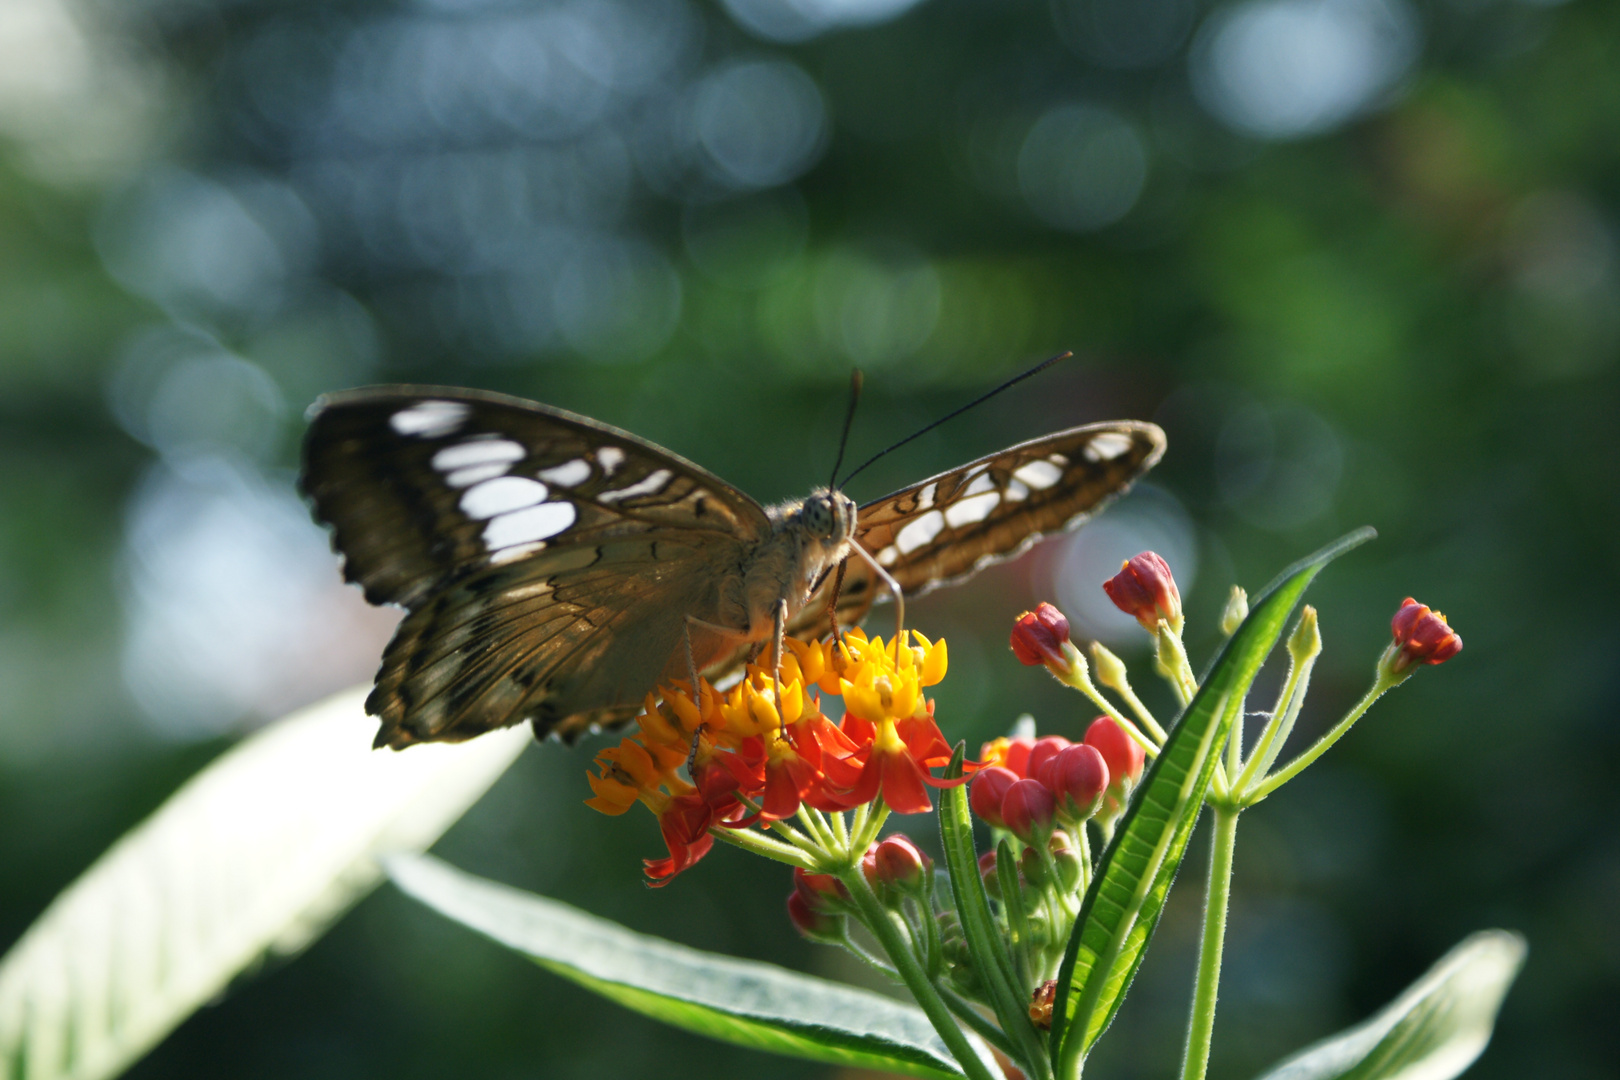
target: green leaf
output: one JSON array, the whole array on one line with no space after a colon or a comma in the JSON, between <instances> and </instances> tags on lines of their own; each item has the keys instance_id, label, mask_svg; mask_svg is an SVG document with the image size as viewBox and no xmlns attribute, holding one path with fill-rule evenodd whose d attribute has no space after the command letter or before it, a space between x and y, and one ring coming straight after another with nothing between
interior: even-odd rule
<instances>
[{"instance_id":1,"label":"green leaf","mask_svg":"<svg viewBox=\"0 0 1620 1080\"><path fill-rule=\"evenodd\" d=\"M930 1077L961 1077L960 1070L920 1009L872 993L767 964L708 953L637 932L564 904L469 875L425 855L390 859L387 870L400 889L446 916L526 956L548 970L630 1009L683 1029L755 1049L822 1062Z\"/></svg>"},{"instance_id":2,"label":"green leaf","mask_svg":"<svg viewBox=\"0 0 1620 1080\"><path fill-rule=\"evenodd\" d=\"M1022 1052L1024 1062L1038 1077L1047 1075L1044 1045L1027 1015L1029 988L1022 987L999 925L994 917L978 865L967 785L958 785L940 792L939 818L943 854L947 866L955 905L974 966L983 984L1002 1030ZM946 780L960 778L965 747L960 742L943 776Z\"/></svg>"},{"instance_id":3,"label":"green leaf","mask_svg":"<svg viewBox=\"0 0 1620 1080\"><path fill-rule=\"evenodd\" d=\"M1369 1020L1314 1045L1268 1071L1260 1080L1433 1080L1449 1080L1463 1072L1486 1048L1502 1001L1522 965L1527 948L1520 934L1492 929L1470 936L1448 953L1405 992Z\"/></svg>"},{"instance_id":4,"label":"green leaf","mask_svg":"<svg viewBox=\"0 0 1620 1080\"><path fill-rule=\"evenodd\" d=\"M363 710L367 688L355 688L269 725L212 762L120 840L58 896L0 961L0 1080L97 1080L119 1074L202 1004L220 995L232 979L267 953L284 955L302 949L381 879L380 856L426 848L488 788L532 740L522 729L491 733L469 744L426 744L403 754L374 752L371 743L376 724Z\"/></svg>"},{"instance_id":5,"label":"green leaf","mask_svg":"<svg viewBox=\"0 0 1620 1080\"><path fill-rule=\"evenodd\" d=\"M1250 613L1215 658L1201 684L1141 782L1086 895L1059 973L1051 1043L1058 1076L1073 1076L1080 1061L1113 1018L1141 962L1199 814L1222 745L1258 671L1285 628L1288 617L1313 578L1327 562L1376 535L1369 528L1351 534L1287 569L1251 603Z\"/></svg>"}]
</instances>

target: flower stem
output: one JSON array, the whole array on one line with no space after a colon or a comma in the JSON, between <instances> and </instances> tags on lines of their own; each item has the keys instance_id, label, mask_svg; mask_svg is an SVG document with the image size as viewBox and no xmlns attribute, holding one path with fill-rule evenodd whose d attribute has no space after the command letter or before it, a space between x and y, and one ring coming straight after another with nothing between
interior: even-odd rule
<instances>
[{"instance_id":1,"label":"flower stem","mask_svg":"<svg viewBox=\"0 0 1620 1080\"><path fill-rule=\"evenodd\" d=\"M817 864L810 856L792 846L770 838L752 829L738 829L715 825L709 831L711 836L750 852L812 872L818 872Z\"/></svg>"},{"instance_id":2,"label":"flower stem","mask_svg":"<svg viewBox=\"0 0 1620 1080\"><path fill-rule=\"evenodd\" d=\"M1274 773L1256 786L1251 794L1243 797L1244 805L1251 806L1261 801L1312 763L1343 736L1383 693L1397 683L1381 674L1364 696L1337 724L1314 744L1283 768Z\"/></svg>"},{"instance_id":3,"label":"flower stem","mask_svg":"<svg viewBox=\"0 0 1620 1080\"><path fill-rule=\"evenodd\" d=\"M857 867L838 875L854 902L863 922L872 933L894 964L900 976L966 1075L974 1080L996 1080L952 1015L950 1010L921 966L906 940Z\"/></svg>"},{"instance_id":4,"label":"flower stem","mask_svg":"<svg viewBox=\"0 0 1620 1080\"><path fill-rule=\"evenodd\" d=\"M1237 823L1242 809L1215 804L1213 808L1214 831L1199 961L1182 1072L1182 1080L1203 1080L1208 1066L1230 896L1230 888Z\"/></svg>"}]
</instances>

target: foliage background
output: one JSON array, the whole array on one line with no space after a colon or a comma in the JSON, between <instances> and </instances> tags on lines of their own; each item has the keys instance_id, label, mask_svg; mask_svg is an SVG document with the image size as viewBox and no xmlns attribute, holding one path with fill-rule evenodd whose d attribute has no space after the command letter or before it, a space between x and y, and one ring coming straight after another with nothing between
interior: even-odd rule
<instances>
[{"instance_id":1,"label":"foliage background","mask_svg":"<svg viewBox=\"0 0 1620 1080\"><path fill-rule=\"evenodd\" d=\"M852 493L861 499L1015 440L1093 418L1145 416L1165 425L1172 449L1152 481L1099 525L915 607L915 624L950 637L954 665L939 706L947 732L980 740L1032 710L1046 729L1075 734L1090 714L1005 654L1004 628L1035 600L1057 595L1089 632L1144 654L1092 596L1119 558L1151 545L1170 557L1188 590L1199 657L1229 582L1257 588L1286 562L1362 522L1383 534L1316 587L1328 649L1298 739L1326 725L1364 686L1391 612L1407 592L1445 611L1468 643L1459 660L1404 687L1305 779L1245 818L1213 1073L1238 1078L1376 1008L1469 930L1499 924L1528 934L1531 958L1476 1077L1620 1075L1620 868L1616 650L1616 360L1620 342L1620 7L1588 0L1231 0L922 0L556 0L10 0L0 12L0 873L0 942L8 943L105 846L247 728L369 674L391 622L349 592L290 488L303 407L322 390L375 381L441 382L515 391L631 428L711 467L762 500L790 496L825 478L850 365L869 371L852 453L870 452L1029 362L1069 347L1081 357L883 462ZM816 1072L670 1033L578 993L383 889L296 962L261 969L170 1037L133 1075L354 1076L810 1075ZM582 807L584 753L534 748L437 849L455 863L692 944L857 978L793 937L781 915L786 876L725 850L660 893L640 888L638 859L658 846L646 816L607 821ZM1176 1064L1193 960L1198 883L1186 881L1095 1071L1102 1077L1163 1076Z\"/></svg>"}]
</instances>

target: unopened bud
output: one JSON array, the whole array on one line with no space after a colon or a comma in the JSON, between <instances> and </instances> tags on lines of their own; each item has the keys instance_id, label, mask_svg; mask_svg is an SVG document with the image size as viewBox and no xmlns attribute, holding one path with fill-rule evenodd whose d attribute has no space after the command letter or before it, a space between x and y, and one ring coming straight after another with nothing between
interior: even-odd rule
<instances>
[{"instance_id":1,"label":"unopened bud","mask_svg":"<svg viewBox=\"0 0 1620 1080\"><path fill-rule=\"evenodd\" d=\"M1223 635L1230 637L1247 617L1249 609L1246 591L1239 586L1233 584L1218 625Z\"/></svg>"},{"instance_id":2,"label":"unopened bud","mask_svg":"<svg viewBox=\"0 0 1620 1080\"><path fill-rule=\"evenodd\" d=\"M1322 645L1317 612L1314 607L1307 605L1302 608L1300 618L1288 640L1287 645L1292 660L1297 665L1320 654Z\"/></svg>"},{"instance_id":3,"label":"unopened bud","mask_svg":"<svg viewBox=\"0 0 1620 1080\"><path fill-rule=\"evenodd\" d=\"M842 941L844 930L844 917L818 910L805 900L801 892L795 891L787 898L787 908L790 920L797 930L808 939L825 943L838 943Z\"/></svg>"},{"instance_id":4,"label":"unopened bud","mask_svg":"<svg viewBox=\"0 0 1620 1080\"><path fill-rule=\"evenodd\" d=\"M881 897L886 889L914 892L926 884L933 868L932 859L924 853L904 834L897 833L886 837L874 844L863 857L861 862L862 872Z\"/></svg>"},{"instance_id":5,"label":"unopened bud","mask_svg":"<svg viewBox=\"0 0 1620 1080\"><path fill-rule=\"evenodd\" d=\"M1379 662L1381 670L1389 676L1405 677L1417 664L1441 664L1462 650L1462 639L1450 627L1443 615L1407 597L1392 620L1393 642Z\"/></svg>"},{"instance_id":6,"label":"unopened bud","mask_svg":"<svg viewBox=\"0 0 1620 1080\"><path fill-rule=\"evenodd\" d=\"M1061 736L1052 735L1044 737L1036 741L1030 752L1024 772L1024 778L1042 780L1042 770L1063 750L1071 745L1069 740Z\"/></svg>"},{"instance_id":7,"label":"unopened bud","mask_svg":"<svg viewBox=\"0 0 1620 1080\"><path fill-rule=\"evenodd\" d=\"M1017 618L1010 640L1011 647L1020 662L1028 666L1051 665L1065 665L1063 646L1071 640L1069 622L1059 609L1049 603L1042 602L1033 612L1026 611Z\"/></svg>"},{"instance_id":8,"label":"unopened bud","mask_svg":"<svg viewBox=\"0 0 1620 1080\"><path fill-rule=\"evenodd\" d=\"M1052 826L1056 805L1055 798L1045 786L1033 779L1022 779L1011 785L1003 799L1001 811L1006 828L1025 843L1041 842Z\"/></svg>"},{"instance_id":9,"label":"unopened bud","mask_svg":"<svg viewBox=\"0 0 1620 1080\"><path fill-rule=\"evenodd\" d=\"M1107 767L1108 783L1100 813L1106 818L1113 818L1123 810L1132 789L1141 777L1145 762L1145 754L1140 745L1126 733L1122 727L1110 717L1100 715L1092 723L1086 733L1085 742L1099 753Z\"/></svg>"},{"instance_id":10,"label":"unopened bud","mask_svg":"<svg viewBox=\"0 0 1620 1080\"><path fill-rule=\"evenodd\" d=\"M979 770L974 776L969 789L969 803L974 813L993 827L1005 828L1001 813L1001 805L1008 789L1022 777L1011 769L999 766L991 766Z\"/></svg>"},{"instance_id":11,"label":"unopened bud","mask_svg":"<svg viewBox=\"0 0 1620 1080\"><path fill-rule=\"evenodd\" d=\"M1056 798L1058 815L1067 823L1080 823L1093 816L1101 806L1104 795L1110 784L1110 772L1105 759L1096 746L1083 743L1067 747L1049 762L1042 776L1042 781Z\"/></svg>"},{"instance_id":12,"label":"unopened bud","mask_svg":"<svg viewBox=\"0 0 1620 1080\"><path fill-rule=\"evenodd\" d=\"M1102 585L1118 609L1135 618L1150 633L1154 633L1159 620L1166 621L1178 636L1184 626L1179 592L1168 564L1156 553L1149 551L1140 554L1122 564L1121 571Z\"/></svg>"},{"instance_id":13,"label":"unopened bud","mask_svg":"<svg viewBox=\"0 0 1620 1080\"><path fill-rule=\"evenodd\" d=\"M1106 687L1125 693L1129 688L1127 668L1123 661L1098 641L1091 644L1090 650L1097 681Z\"/></svg>"}]
</instances>

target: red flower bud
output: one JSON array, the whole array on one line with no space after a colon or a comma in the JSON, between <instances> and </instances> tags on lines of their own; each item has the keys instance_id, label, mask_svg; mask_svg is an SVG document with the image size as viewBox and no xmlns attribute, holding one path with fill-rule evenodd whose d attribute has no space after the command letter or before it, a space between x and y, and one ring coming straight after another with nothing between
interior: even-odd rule
<instances>
[{"instance_id":1,"label":"red flower bud","mask_svg":"<svg viewBox=\"0 0 1620 1080\"><path fill-rule=\"evenodd\" d=\"M841 902L848 899L847 889L834 875L809 873L796 866L793 870L794 891L813 909L822 912L837 910Z\"/></svg>"},{"instance_id":2,"label":"red flower bud","mask_svg":"<svg viewBox=\"0 0 1620 1080\"><path fill-rule=\"evenodd\" d=\"M1056 797L1058 814L1069 821L1081 822L1091 817L1100 806L1109 783L1110 773L1104 758L1095 746L1084 743L1067 747L1048 763L1041 781Z\"/></svg>"},{"instance_id":3,"label":"red flower bud","mask_svg":"<svg viewBox=\"0 0 1620 1080\"><path fill-rule=\"evenodd\" d=\"M1017 620L1010 639L1012 650L1024 665L1035 666L1052 663L1068 668L1068 662L1063 653L1063 646L1070 641L1069 622L1053 604L1042 602L1034 612L1024 612Z\"/></svg>"},{"instance_id":4,"label":"red flower bud","mask_svg":"<svg viewBox=\"0 0 1620 1080\"><path fill-rule=\"evenodd\" d=\"M1107 766L1109 777L1115 781L1122 781L1133 786L1141 777L1145 762L1145 750L1111 717L1099 716L1089 725L1083 744L1094 747L1102 757Z\"/></svg>"},{"instance_id":5,"label":"red flower bud","mask_svg":"<svg viewBox=\"0 0 1620 1080\"><path fill-rule=\"evenodd\" d=\"M875 843L862 858L861 866L868 882L881 892L884 887L912 889L924 883L933 868L932 859L919 850L911 839L903 834L892 834Z\"/></svg>"},{"instance_id":6,"label":"red flower bud","mask_svg":"<svg viewBox=\"0 0 1620 1080\"><path fill-rule=\"evenodd\" d=\"M842 917L828 914L817 909L807 901L801 893L795 891L788 896L787 907L790 920L798 931L811 940L835 942L841 941Z\"/></svg>"},{"instance_id":7,"label":"red flower bud","mask_svg":"<svg viewBox=\"0 0 1620 1080\"><path fill-rule=\"evenodd\" d=\"M1072 745L1065 737L1055 735L1043 737L1036 741L1031 749L1024 772L1024 776L1031 779L1042 780L1041 770L1063 750Z\"/></svg>"},{"instance_id":8,"label":"red flower bud","mask_svg":"<svg viewBox=\"0 0 1620 1080\"><path fill-rule=\"evenodd\" d=\"M1391 674L1399 674L1419 663L1439 665L1462 650L1462 640L1449 626L1443 615L1407 596L1392 620L1394 646L1399 652L1389 660Z\"/></svg>"},{"instance_id":9,"label":"red flower bud","mask_svg":"<svg viewBox=\"0 0 1620 1080\"><path fill-rule=\"evenodd\" d=\"M1055 814L1056 803L1053 794L1036 780L1022 779L1011 785L1003 799L1001 812L1006 828L1026 843L1035 843L1050 830Z\"/></svg>"},{"instance_id":10,"label":"red flower bud","mask_svg":"<svg viewBox=\"0 0 1620 1080\"><path fill-rule=\"evenodd\" d=\"M971 782L969 793L970 806L974 813L993 827L1004 827L1001 811L1002 801L1008 789L1021 778L1017 773L1007 768L992 766L979 770Z\"/></svg>"},{"instance_id":11,"label":"red flower bud","mask_svg":"<svg viewBox=\"0 0 1620 1080\"><path fill-rule=\"evenodd\" d=\"M1017 736L1010 739L1006 754L1006 767L1015 773L1018 778L1028 778L1027 763L1035 741L1031 736Z\"/></svg>"},{"instance_id":12,"label":"red flower bud","mask_svg":"<svg viewBox=\"0 0 1620 1080\"><path fill-rule=\"evenodd\" d=\"M1148 551L1140 554L1124 563L1120 572L1103 584L1104 589L1118 609L1135 618L1149 633L1156 633L1159 619L1168 622L1174 632L1180 633L1183 619L1179 592L1170 569L1164 560L1154 552Z\"/></svg>"}]
</instances>

